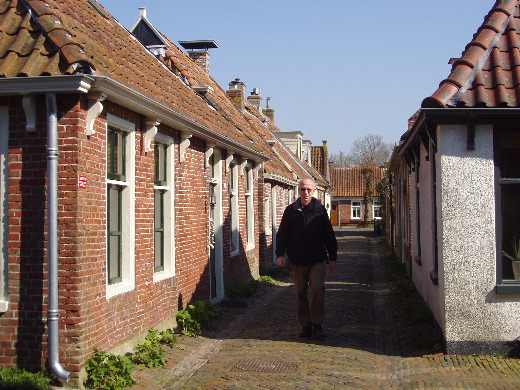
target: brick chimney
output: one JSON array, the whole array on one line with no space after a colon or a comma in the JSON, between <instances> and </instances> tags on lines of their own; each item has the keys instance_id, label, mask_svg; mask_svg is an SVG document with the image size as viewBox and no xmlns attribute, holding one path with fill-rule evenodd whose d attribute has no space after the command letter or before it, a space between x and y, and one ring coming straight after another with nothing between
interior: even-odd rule
<instances>
[{"instance_id":1,"label":"brick chimney","mask_svg":"<svg viewBox=\"0 0 520 390\"><path fill-rule=\"evenodd\" d=\"M237 78L228 84L230 88L225 92L230 99L241 112L244 112L245 108L245 95L246 85L242 82Z\"/></svg>"},{"instance_id":2,"label":"brick chimney","mask_svg":"<svg viewBox=\"0 0 520 390\"><path fill-rule=\"evenodd\" d=\"M218 44L214 41L210 40L200 40L198 41L179 41L179 43L182 47L188 51L188 55L194 60L194 62L208 74L210 73L210 55L209 48L219 48Z\"/></svg>"},{"instance_id":3,"label":"brick chimney","mask_svg":"<svg viewBox=\"0 0 520 390\"><path fill-rule=\"evenodd\" d=\"M274 124L275 114L274 109L270 108L270 97L267 97L266 100L266 108L262 110L263 114L266 115Z\"/></svg>"},{"instance_id":4,"label":"brick chimney","mask_svg":"<svg viewBox=\"0 0 520 390\"><path fill-rule=\"evenodd\" d=\"M261 109L262 103L262 99L260 95L260 89L258 88L254 88L250 96L247 97L247 100L257 111L262 112L262 107Z\"/></svg>"},{"instance_id":5,"label":"brick chimney","mask_svg":"<svg viewBox=\"0 0 520 390\"><path fill-rule=\"evenodd\" d=\"M323 146L322 145L323 151L323 168L324 172L322 173L325 178L329 181L330 181L330 165L328 162L328 151L327 140L322 140Z\"/></svg>"}]
</instances>

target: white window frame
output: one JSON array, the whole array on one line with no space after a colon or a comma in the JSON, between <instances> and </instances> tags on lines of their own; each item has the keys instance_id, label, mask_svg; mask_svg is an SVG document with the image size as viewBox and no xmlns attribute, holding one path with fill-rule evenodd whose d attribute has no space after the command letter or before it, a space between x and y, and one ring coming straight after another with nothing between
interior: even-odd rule
<instances>
[{"instance_id":1,"label":"white window frame","mask_svg":"<svg viewBox=\"0 0 520 390\"><path fill-rule=\"evenodd\" d=\"M244 172L246 182L245 186L246 190L244 194L245 196L246 214L246 250L250 250L255 248L255 230L254 207L254 189L253 172L253 168L251 163L247 163L245 167Z\"/></svg>"},{"instance_id":2,"label":"white window frame","mask_svg":"<svg viewBox=\"0 0 520 390\"><path fill-rule=\"evenodd\" d=\"M167 168L166 176L167 186L154 186L154 190L159 189L164 191L164 236L165 240L164 245L164 270L158 272L154 272L153 281L156 282L175 276L175 213L174 188L173 184L175 179L174 172L175 165L174 150L174 139L161 133L157 133L154 139L159 142L167 146L167 156L166 160Z\"/></svg>"},{"instance_id":3,"label":"white window frame","mask_svg":"<svg viewBox=\"0 0 520 390\"><path fill-rule=\"evenodd\" d=\"M113 284L108 284L108 277L106 277L106 293L108 298L133 290L135 287L135 149L136 145L135 134L135 124L111 114L107 114L107 134L108 132L108 126L116 128L127 133L126 140L126 181L122 182L113 180L107 180L107 185L112 184L123 186L122 197L122 208L123 212L122 231L122 235L121 282ZM105 241L107 244L106 258L108 262L108 235Z\"/></svg>"},{"instance_id":4,"label":"white window frame","mask_svg":"<svg viewBox=\"0 0 520 390\"><path fill-rule=\"evenodd\" d=\"M9 128L9 108L3 105L0 109L0 168L1 172L0 177L0 238L2 241L2 247L0 265L0 312L6 312L8 308L8 248L7 244L8 240L8 150Z\"/></svg>"},{"instance_id":5,"label":"white window frame","mask_svg":"<svg viewBox=\"0 0 520 390\"><path fill-rule=\"evenodd\" d=\"M362 202L358 200L352 200L351 203L351 219L354 220L361 220L362 216ZM359 214L359 216L355 216L355 215L354 211L357 210ZM353 204L357 203L356 204L356 205Z\"/></svg>"},{"instance_id":6,"label":"white window frame","mask_svg":"<svg viewBox=\"0 0 520 390\"><path fill-rule=\"evenodd\" d=\"M236 159L233 159L230 164L229 169L230 180L229 183L229 194L231 218L230 234L231 236L231 256L237 255L240 251L239 242L240 244L239 223L238 190L238 165ZM233 186L230 184L233 183Z\"/></svg>"}]
</instances>

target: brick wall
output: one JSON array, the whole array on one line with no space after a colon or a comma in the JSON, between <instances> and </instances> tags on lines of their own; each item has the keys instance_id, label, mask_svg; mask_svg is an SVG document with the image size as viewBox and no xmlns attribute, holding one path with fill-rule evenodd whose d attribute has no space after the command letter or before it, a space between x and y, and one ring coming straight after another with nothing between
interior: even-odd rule
<instances>
[{"instance_id":1,"label":"brick wall","mask_svg":"<svg viewBox=\"0 0 520 390\"><path fill-rule=\"evenodd\" d=\"M59 311L60 360L67 370L79 371L94 349L110 350L174 316L175 312L196 299L209 300L210 292L208 261L209 205L208 172L204 164L206 145L204 140L193 136L181 164L179 157L180 132L162 124L158 130L174 139L175 159L175 276L154 283L153 223L154 219L154 151L146 151L144 144L144 117L108 101L104 102L104 113L95 121L94 134L87 136L85 131L88 102L83 95L58 95L58 189ZM0 316L0 365L16 365L33 370L43 367L47 354L47 310L46 199L46 147L47 127L44 95L37 98L37 132L28 133L25 129L25 118L20 97L0 98L0 105L10 105L9 176L9 259L9 310ZM106 165L106 133L108 113L135 124L135 288L107 299L106 230L107 226ZM224 225L224 287L259 276L261 252L266 259L269 243L260 237L264 232L264 196L270 196L270 185L263 185L263 178L253 173L255 246L246 251L245 175L238 173L240 250L238 255L230 257L229 184L229 172L223 168L222 189ZM287 190L278 188L279 219L286 204ZM86 189L78 186L79 176L86 178Z\"/></svg>"}]
</instances>

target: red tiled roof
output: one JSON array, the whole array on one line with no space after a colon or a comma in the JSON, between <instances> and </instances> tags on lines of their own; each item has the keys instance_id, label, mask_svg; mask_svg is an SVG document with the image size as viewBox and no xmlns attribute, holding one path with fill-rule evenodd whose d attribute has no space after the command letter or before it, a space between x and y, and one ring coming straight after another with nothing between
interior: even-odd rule
<instances>
[{"instance_id":1,"label":"red tiled roof","mask_svg":"<svg viewBox=\"0 0 520 390\"><path fill-rule=\"evenodd\" d=\"M0 78L67 75L79 73L91 73L96 76L105 76L128 87L197 123L223 135L234 142L261 153L269 159L264 164L265 171L292 181L295 175L300 178L309 176L310 168L306 171L302 165L291 162L291 157L281 145L269 146L266 141L276 138L270 132L279 130L267 119L267 126L257 119L239 111L216 82L167 37L163 37L169 46L166 52L166 58L156 57L123 27L95 0L91 2L74 0L28 0L24 3L17 0L0 0ZM196 93L191 86L209 86L214 90L205 97ZM259 117L261 113L256 112L254 116Z\"/></svg>"},{"instance_id":2,"label":"red tiled roof","mask_svg":"<svg viewBox=\"0 0 520 390\"><path fill-rule=\"evenodd\" d=\"M491 108L506 107L520 107L519 85L520 81L520 23L519 0L497 0L484 22L464 51L461 58L454 61L450 76L442 82L434 94L423 101L422 108L462 107L487 107Z\"/></svg>"},{"instance_id":3,"label":"red tiled roof","mask_svg":"<svg viewBox=\"0 0 520 390\"><path fill-rule=\"evenodd\" d=\"M371 179L370 179L372 195L376 195L376 186L385 176L386 169L378 167L365 168L357 167L348 167L346 168L333 168L331 171L331 185L333 186L332 195L334 197L363 197L367 187L366 183L365 170L368 169L371 173Z\"/></svg>"}]
</instances>

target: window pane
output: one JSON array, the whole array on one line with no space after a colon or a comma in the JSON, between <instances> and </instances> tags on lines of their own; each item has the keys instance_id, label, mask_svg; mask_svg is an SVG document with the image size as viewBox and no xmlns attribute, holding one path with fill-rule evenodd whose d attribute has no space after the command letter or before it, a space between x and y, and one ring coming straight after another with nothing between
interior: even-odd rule
<instances>
[{"instance_id":1,"label":"window pane","mask_svg":"<svg viewBox=\"0 0 520 390\"><path fill-rule=\"evenodd\" d=\"M164 192L156 190L154 197L154 265L155 272L164 270Z\"/></svg>"},{"instance_id":2,"label":"window pane","mask_svg":"<svg viewBox=\"0 0 520 390\"><path fill-rule=\"evenodd\" d=\"M519 246L520 242L520 184L509 184L501 186L502 198L502 249L507 255L502 256L503 279L514 279L513 268L513 263L511 258L520 260L520 250Z\"/></svg>"},{"instance_id":3,"label":"window pane","mask_svg":"<svg viewBox=\"0 0 520 390\"><path fill-rule=\"evenodd\" d=\"M109 284L115 283L121 281L121 241L122 237L121 232L121 195L122 189L117 186L110 186L108 190L108 212L109 216L107 225L108 231L108 278Z\"/></svg>"},{"instance_id":4,"label":"window pane","mask_svg":"<svg viewBox=\"0 0 520 390\"><path fill-rule=\"evenodd\" d=\"M108 178L111 179L125 181L125 165L126 153L125 151L126 147L125 142L126 142L124 133L116 129L109 127L107 135L107 170Z\"/></svg>"},{"instance_id":5,"label":"window pane","mask_svg":"<svg viewBox=\"0 0 520 390\"><path fill-rule=\"evenodd\" d=\"M166 185L166 178L167 170L166 172L167 167L166 162L167 161L166 156L167 150L165 144L156 143L155 146L155 185Z\"/></svg>"}]
</instances>

